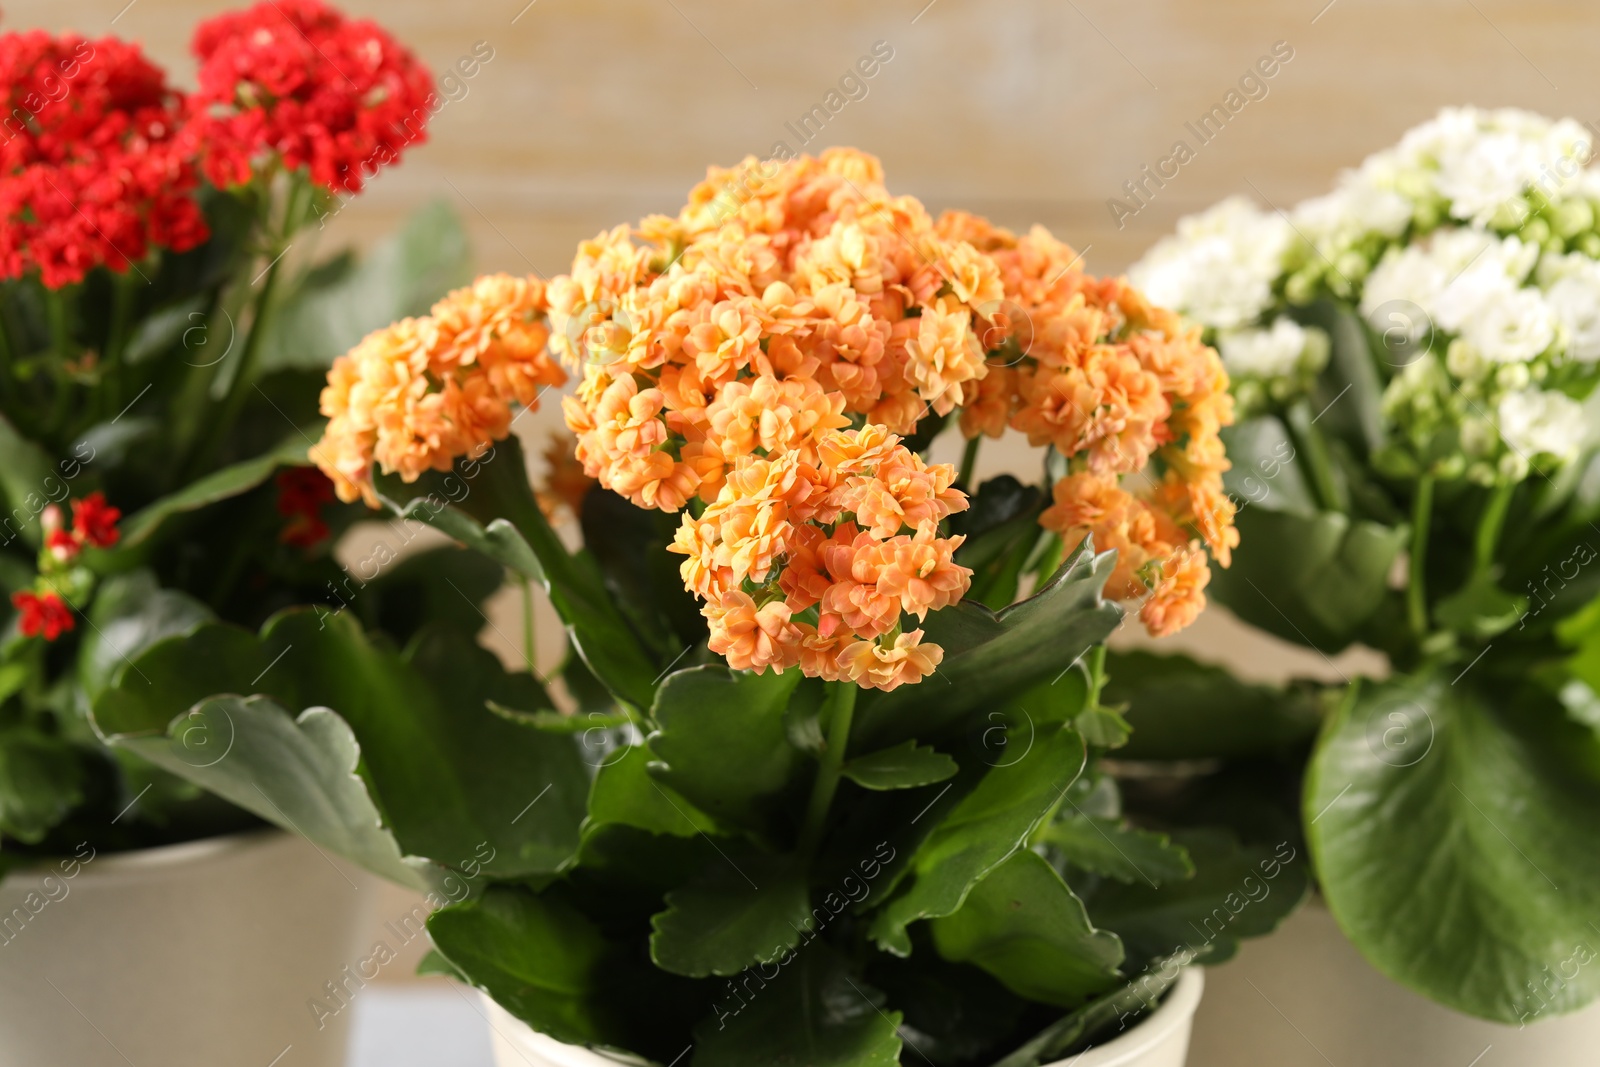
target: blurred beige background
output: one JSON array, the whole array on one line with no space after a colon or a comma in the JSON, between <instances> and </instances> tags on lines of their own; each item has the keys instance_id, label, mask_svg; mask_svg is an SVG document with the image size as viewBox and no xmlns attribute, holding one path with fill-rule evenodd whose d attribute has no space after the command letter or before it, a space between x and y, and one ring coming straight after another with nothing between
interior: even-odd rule
<instances>
[{"instance_id":1,"label":"blurred beige background","mask_svg":"<svg viewBox=\"0 0 1600 1067\"><path fill-rule=\"evenodd\" d=\"M480 268L558 273L578 240L648 212L674 212L707 165L771 154L777 141L799 151L849 143L882 156L893 190L919 195L934 212L959 205L1017 229L1040 221L1085 254L1089 270L1120 272L1182 215L1239 192L1282 206L1327 188L1333 176L1447 104L1513 105L1600 122L1600 69L1590 54L1600 28L1600 5L1522 0L1230 0L1214 3L1095 0L811 0L473 0L469 3L351 0L343 8L378 20L423 57L445 89L428 140L336 217L326 241L369 242L431 197L450 201L470 228ZM192 81L186 43L196 21L234 5L211 0L14 0L0 25L134 37L185 86ZM1214 610L1192 631L1168 643L1268 680L1296 673L1328 676L1376 665L1355 653L1337 663L1254 636ZM494 605L484 641L515 662L522 632L516 593L508 589ZM1174 177L1132 199L1123 187L1168 156L1181 138L1195 154ZM1246 103L1206 144L1189 128L1232 92ZM875 48L886 60L873 78L828 101L846 73ZM1034 472L1024 448L990 448L981 467ZM541 610L540 660L553 665L561 651L554 617ZM493 54L470 78L443 78L464 56ZM1239 84L1274 47L1280 62L1271 78ZM381 919L399 919L413 904L398 892L383 904ZM538 438L557 422L553 405L528 430ZM408 975L403 963L385 968L385 978ZM1125 203L1120 226L1108 200ZM808 132L799 121L820 106Z\"/></svg>"}]
</instances>

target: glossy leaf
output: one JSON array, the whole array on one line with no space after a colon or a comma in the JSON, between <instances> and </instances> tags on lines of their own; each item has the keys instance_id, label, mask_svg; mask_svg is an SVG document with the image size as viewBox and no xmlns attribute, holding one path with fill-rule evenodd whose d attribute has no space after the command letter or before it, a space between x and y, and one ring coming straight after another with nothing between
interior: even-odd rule
<instances>
[{"instance_id":1,"label":"glossy leaf","mask_svg":"<svg viewBox=\"0 0 1600 1067\"><path fill-rule=\"evenodd\" d=\"M675 671L661 684L651 715L657 727L647 743L661 765L653 770L657 780L677 791L720 822L760 832L770 829L774 803L794 782L804 757L789 743L785 719L786 706L799 681L799 671L759 674L732 671L718 665Z\"/></svg>"},{"instance_id":2,"label":"glossy leaf","mask_svg":"<svg viewBox=\"0 0 1600 1067\"><path fill-rule=\"evenodd\" d=\"M1592 729L1566 719L1555 701L1531 691L1500 699L1447 679L1422 674L1364 688L1342 707L1319 742L1306 785L1304 811L1320 883L1332 912L1352 941L1379 970L1440 1003L1477 1016L1513 1024L1538 1014L1572 1012L1600 995L1600 972L1570 962L1595 942L1594 917L1600 914L1600 852L1594 847L1594 828L1600 825L1600 739Z\"/></svg>"},{"instance_id":3,"label":"glossy leaf","mask_svg":"<svg viewBox=\"0 0 1600 1067\"><path fill-rule=\"evenodd\" d=\"M868 789L879 790L913 788L936 783L954 776L959 770L957 763L949 756L914 741L908 741L899 745L850 759L844 764L842 772L845 777Z\"/></svg>"},{"instance_id":4,"label":"glossy leaf","mask_svg":"<svg viewBox=\"0 0 1600 1067\"><path fill-rule=\"evenodd\" d=\"M142 570L110 577L100 587L89 613L91 625L83 636L79 647L77 667L79 688L85 711L106 687L126 671L132 660L164 638L184 635L213 620L213 613L203 604L182 592L160 588L153 573Z\"/></svg>"},{"instance_id":5,"label":"glossy leaf","mask_svg":"<svg viewBox=\"0 0 1600 1067\"><path fill-rule=\"evenodd\" d=\"M1237 552L1231 568L1214 570L1208 592L1246 622L1288 640L1332 653L1347 647L1389 594L1389 575L1408 535L1406 529L1353 520L1341 513L1324 512L1312 517L1248 507L1237 518L1242 545L1254 547Z\"/></svg>"},{"instance_id":6,"label":"glossy leaf","mask_svg":"<svg viewBox=\"0 0 1600 1067\"><path fill-rule=\"evenodd\" d=\"M1117 971L1123 959L1122 945L1115 935L1094 928L1080 901L1045 859L1026 849L1017 852L979 881L957 912L929 923L933 942L945 959L976 964L1022 997L1062 1007L1074 1007L1120 983Z\"/></svg>"},{"instance_id":7,"label":"glossy leaf","mask_svg":"<svg viewBox=\"0 0 1600 1067\"><path fill-rule=\"evenodd\" d=\"M761 964L773 964L798 943L811 918L805 872L788 859L741 851L717 856L702 875L666 894L667 908L652 920L651 959L665 970L690 977L731 976Z\"/></svg>"},{"instance_id":8,"label":"glossy leaf","mask_svg":"<svg viewBox=\"0 0 1600 1067\"><path fill-rule=\"evenodd\" d=\"M0 831L23 842L36 843L83 801L89 777L83 755L70 743L26 726L16 726L0 730Z\"/></svg>"},{"instance_id":9,"label":"glossy leaf","mask_svg":"<svg viewBox=\"0 0 1600 1067\"><path fill-rule=\"evenodd\" d=\"M1087 545L1080 547L1036 594L997 613L968 600L929 615L925 624L926 640L939 644L946 654L937 672L916 686L905 686L886 694L867 694L859 703L851 744L852 750L868 751L914 738L926 742L967 721L974 712L1000 706L1024 691L1065 675L1085 650L1107 637L1121 619L1120 609L1099 597L1114 560L1110 554L1095 556Z\"/></svg>"},{"instance_id":10,"label":"glossy leaf","mask_svg":"<svg viewBox=\"0 0 1600 1067\"><path fill-rule=\"evenodd\" d=\"M294 433L273 451L208 474L177 492L154 502L132 515L122 524L119 548L134 548L150 538L166 520L178 514L194 511L252 490L267 481L280 466L306 465L308 444L304 437Z\"/></svg>"},{"instance_id":11,"label":"glossy leaf","mask_svg":"<svg viewBox=\"0 0 1600 1067\"><path fill-rule=\"evenodd\" d=\"M1086 753L1082 738L1069 728L1054 727L1038 733L1027 753L986 770L971 791L949 809L935 812L938 821L908 861L909 885L876 913L871 926L872 937L883 949L904 956L912 950L907 927L916 920L949 915L959 909L975 885L1025 844L1035 829L1061 799L1084 766Z\"/></svg>"},{"instance_id":12,"label":"glossy leaf","mask_svg":"<svg viewBox=\"0 0 1600 1067\"><path fill-rule=\"evenodd\" d=\"M196 764L215 759L203 784L221 793L220 779L237 773L241 782L228 798L262 787L239 745L226 748L226 731L199 734L184 725L187 710L215 694L253 692L269 696L281 709L331 708L348 724L359 744L362 773L403 850L445 864L461 863L485 843L496 857L483 867L504 877L557 871L575 851L587 776L571 740L530 730L492 714L484 705L490 699L513 704L534 703L541 691L531 678L506 674L493 655L460 635L436 630L414 645L409 660L371 640L348 614L331 616L296 610L270 619L259 635L216 623L151 647L94 705L96 728L175 773L192 775ZM268 795L281 808L288 798ZM195 749L197 738L212 747Z\"/></svg>"},{"instance_id":13,"label":"glossy leaf","mask_svg":"<svg viewBox=\"0 0 1600 1067\"><path fill-rule=\"evenodd\" d=\"M1139 829L1123 824L1122 820L1078 813L1071 813L1047 826L1036 839L1055 848L1065 861L1076 867L1126 883L1143 883L1152 887L1192 877L1196 871L1185 850L1172 842L1167 835Z\"/></svg>"}]
</instances>

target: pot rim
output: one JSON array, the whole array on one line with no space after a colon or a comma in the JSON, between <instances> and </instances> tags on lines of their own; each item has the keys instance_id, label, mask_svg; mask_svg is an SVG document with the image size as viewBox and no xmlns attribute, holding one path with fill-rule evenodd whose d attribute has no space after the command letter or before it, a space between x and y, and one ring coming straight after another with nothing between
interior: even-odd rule
<instances>
[{"instance_id":1,"label":"pot rim","mask_svg":"<svg viewBox=\"0 0 1600 1067\"><path fill-rule=\"evenodd\" d=\"M9 887L30 879L35 881L58 875L59 865L66 862L80 863L73 880L85 878L99 882L193 864L234 854L256 851L294 836L278 827L255 828L186 841L110 853L95 853L90 860L84 860L74 854L36 858L17 866L0 878L0 887Z\"/></svg>"},{"instance_id":2,"label":"pot rim","mask_svg":"<svg viewBox=\"0 0 1600 1067\"><path fill-rule=\"evenodd\" d=\"M1126 1064L1170 1038L1174 1031L1191 1023L1204 989L1204 967L1197 965L1183 967L1177 980L1159 1006L1132 1028L1109 1041L1078 1053L1070 1059L1055 1061L1043 1067L1116 1067ZM561 1067L586 1067L639 1062L619 1059L602 1051L564 1043L532 1029L496 1003L487 993L479 991L488 1010L491 1030L499 1031L498 1021L517 1027L514 1035L501 1035L510 1042L532 1041L540 1054Z\"/></svg>"},{"instance_id":3,"label":"pot rim","mask_svg":"<svg viewBox=\"0 0 1600 1067\"><path fill-rule=\"evenodd\" d=\"M1110 1067L1133 1062L1133 1058L1153 1048L1170 1037L1174 1030L1190 1023L1196 1011L1204 989L1204 967L1196 965L1186 966L1161 1004L1132 1028L1103 1044L1092 1046L1068 1060L1057 1061L1043 1067Z\"/></svg>"}]
</instances>

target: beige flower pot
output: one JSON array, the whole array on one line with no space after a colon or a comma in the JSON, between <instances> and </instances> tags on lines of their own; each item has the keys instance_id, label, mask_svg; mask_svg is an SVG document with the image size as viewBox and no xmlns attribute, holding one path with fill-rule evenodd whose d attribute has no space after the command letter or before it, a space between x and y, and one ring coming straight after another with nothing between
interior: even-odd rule
<instances>
[{"instance_id":1,"label":"beige flower pot","mask_svg":"<svg viewBox=\"0 0 1600 1067\"><path fill-rule=\"evenodd\" d=\"M0 882L0 1067L340 1067L345 1061L350 1003L361 994L359 979L344 969L363 960L360 941L370 920L375 882L288 833L262 831L114 855L82 846L75 858L14 872ZM338 1000L329 995L328 982L345 991Z\"/></svg>"},{"instance_id":2,"label":"beige flower pot","mask_svg":"<svg viewBox=\"0 0 1600 1067\"><path fill-rule=\"evenodd\" d=\"M1160 1007L1137 1026L1099 1046L1049 1067L1185 1067L1191 1023L1207 981L1199 967L1186 970ZM584 1048L563 1044L529 1028L485 996L497 1067L615 1067L620 1063L640 1062L615 1058ZM689 1067L688 1057L673 1067ZM902 1058L903 1062L916 1062L914 1055Z\"/></svg>"},{"instance_id":3,"label":"beige flower pot","mask_svg":"<svg viewBox=\"0 0 1600 1067\"><path fill-rule=\"evenodd\" d=\"M1278 1067L1500 1067L1590 1067L1600 1061L1600 1005L1569 1016L1538 1019L1521 1028L1488 1023L1441 1007L1392 981L1368 964L1340 931L1326 907L1314 899L1269 937L1246 941L1236 959L1208 971L1208 992L1195 1020L1189 1067L1238 1067L1245 1064Z\"/></svg>"}]
</instances>

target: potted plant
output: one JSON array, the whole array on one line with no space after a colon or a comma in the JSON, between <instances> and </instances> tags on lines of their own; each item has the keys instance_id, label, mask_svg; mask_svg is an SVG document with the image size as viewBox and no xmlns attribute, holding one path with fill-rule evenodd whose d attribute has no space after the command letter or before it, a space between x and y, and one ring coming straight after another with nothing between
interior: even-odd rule
<instances>
[{"instance_id":1,"label":"potted plant","mask_svg":"<svg viewBox=\"0 0 1600 1067\"><path fill-rule=\"evenodd\" d=\"M368 258L308 256L323 217L420 138L432 76L379 27L305 0L286 0L216 17L197 27L198 90L181 94L135 44L34 31L0 35L0 82L7 88L0 178L0 778L0 1059L81 1064L269 1062L293 1043L297 1064L343 1062L343 1017L316 1033L299 988L316 988L348 962L367 907L368 883L251 813L96 737L87 715L95 700L122 681L146 684L131 662L158 641L224 620L251 626L343 578L329 548L363 510L342 505L305 453L319 432L313 387L335 355L371 326L427 305L434 291L466 271L460 234L446 214L433 209ZM372 627L406 638L406 601L425 580L396 567L361 608ZM499 580L499 570L459 553L437 558L477 597ZM228 739L191 732L187 759L199 765L223 757Z\"/></svg>"},{"instance_id":2,"label":"potted plant","mask_svg":"<svg viewBox=\"0 0 1600 1067\"><path fill-rule=\"evenodd\" d=\"M93 721L112 742L432 897L430 967L487 993L505 1062L936 1064L1181 1064L1201 978L1190 962L1227 958L1240 938L1270 931L1308 884L1297 844L1266 829L1125 808L1111 753L1129 739L1120 710L1105 700L1105 639L1132 600L1152 633L1178 631L1203 608L1209 551L1225 562L1235 541L1218 434L1232 412L1217 354L1123 281L1084 275L1073 252L1039 228L1021 238L962 213L933 220L915 199L888 193L878 160L851 150L712 170L680 213L609 231L581 246L569 274L550 280L491 275L368 337L332 367L321 399L328 429L311 454L341 495L429 524L544 589L564 623L570 652L553 672L509 671L459 627L427 625L402 647L372 636L342 604L279 613L258 631L219 622L154 645L134 660L148 687L124 677L95 701ZM535 493L515 434L515 413L565 377L558 358L580 376L564 412L574 437ZM1046 450L1040 482L973 478L980 439L1014 427ZM184 732L198 728L237 739L226 758L201 768L185 758ZM969 438L961 469L922 456L943 429ZM551 525L570 512L582 534L576 550Z\"/></svg>"},{"instance_id":3,"label":"potted plant","mask_svg":"<svg viewBox=\"0 0 1600 1067\"><path fill-rule=\"evenodd\" d=\"M1178 657L1116 656L1111 696L1132 702L1133 756L1261 765L1303 782L1298 805L1323 905L1291 923L1296 962L1267 949L1237 971L1275 999L1303 1033L1253 1026L1263 1044L1246 1052L1272 1062L1446 1063L1494 1048L1517 1050L1523 1062L1577 1062L1600 1031L1594 1012L1565 1024L1548 1021L1591 1004L1597 994L1593 829L1600 804L1595 727L1595 443L1592 393L1600 374L1594 309L1600 306L1600 240L1591 135L1582 125L1509 110L1448 109L1342 178L1334 192L1279 215L1235 198L1183 223L1133 270L1134 279L1203 326L1228 365L1242 417L1227 433L1244 550L1210 590L1241 619L1275 637L1331 655L1359 643L1387 657L1387 676L1272 691ZM1262 998L1241 982L1217 1011L1260 1018ZM1337 997L1320 981L1330 973L1357 984ZM1359 967L1338 929L1372 966ZM1399 991L1370 968L1434 1002Z\"/></svg>"}]
</instances>

